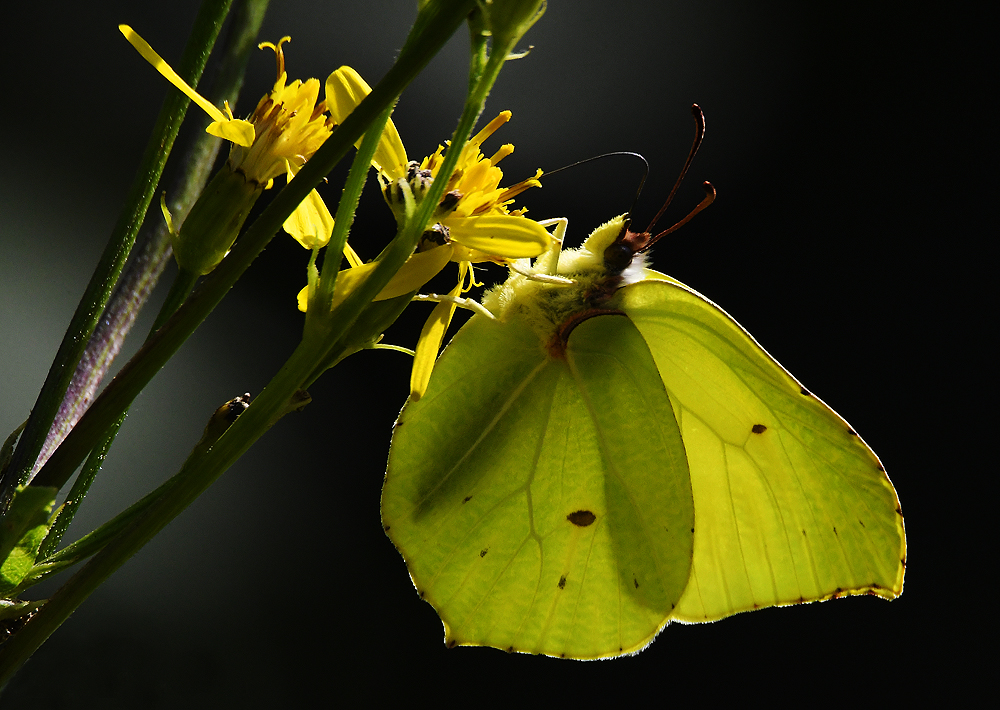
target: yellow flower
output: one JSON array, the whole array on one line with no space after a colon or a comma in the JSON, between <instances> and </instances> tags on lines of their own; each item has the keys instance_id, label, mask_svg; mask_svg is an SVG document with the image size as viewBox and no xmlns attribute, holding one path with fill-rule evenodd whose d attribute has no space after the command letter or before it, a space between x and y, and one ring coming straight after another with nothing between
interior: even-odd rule
<instances>
[{"instance_id":1,"label":"yellow flower","mask_svg":"<svg viewBox=\"0 0 1000 710\"><path fill-rule=\"evenodd\" d=\"M476 283L472 263L488 261L504 264L521 258L538 256L551 245L553 238L541 225L523 216L524 210L509 210L514 198L529 187L540 186L541 169L533 177L506 188L499 187L504 174L497 164L515 149L506 143L488 159L481 151L482 144L502 125L510 119L512 113L504 111L466 143L445 189L445 196L438 207L436 225L424 235L431 241L439 241L443 246L423 253L430 254L445 250L449 260L459 262L458 284L434 308L419 337L411 377L411 396L418 399L426 389L441 343L456 309L458 297ZM420 162L405 163L406 152L394 129L383 134L383 142L390 142L383 152L392 158L384 161L380 173L387 201L399 218L404 208L407 188L417 200L424 194L433 180L438 178L444 159L444 145ZM425 283L443 267L444 260L439 258L408 277L419 285ZM399 168L404 163L407 168L404 176ZM411 262L421 255L415 254Z\"/></svg>"},{"instance_id":2,"label":"yellow flower","mask_svg":"<svg viewBox=\"0 0 1000 710\"><path fill-rule=\"evenodd\" d=\"M451 260L459 263L458 284L435 307L423 327L417 345L411 377L411 398L419 398L426 389L443 339L457 307L457 298L476 284L473 263L489 261L506 265L520 258L539 256L551 245L553 238L540 224L523 216L524 210L509 210L514 197L531 187L540 186L541 169L533 177L506 188L499 187L504 174L497 164L514 150L513 144L505 144L488 159L481 151L482 143L511 118L511 112L504 111L466 143L446 187L445 196L439 207L438 228L452 251ZM444 145L418 164L411 163L408 175L411 191L420 195L422 181L432 181L437 178L444 159ZM400 185L390 183L384 193L391 206L401 206Z\"/></svg>"},{"instance_id":3,"label":"yellow flower","mask_svg":"<svg viewBox=\"0 0 1000 710\"><path fill-rule=\"evenodd\" d=\"M171 83L204 110L213 120L206 132L233 142L227 162L228 174L217 175L192 210L178 234L173 235L174 252L180 266L198 273L208 273L219 263L234 241L250 209L262 190L271 187L275 178L284 175L290 180L323 143L338 123L329 114L326 100L319 100L320 82L315 78L288 83L282 46L291 39L285 36L277 44L265 42L257 46L274 50L277 64L277 78L270 92L261 99L248 120L235 119L227 103L224 114L192 88L128 25L120 25L119 29L130 43ZM318 249L328 244L333 228L333 218L316 190L312 190L284 223L284 229L306 249ZM354 108L339 100L340 111L348 113ZM328 78L328 84L340 72L343 68Z\"/></svg>"},{"instance_id":4,"label":"yellow flower","mask_svg":"<svg viewBox=\"0 0 1000 710\"><path fill-rule=\"evenodd\" d=\"M496 164L513 151L513 145L505 144L493 156L486 158L481 151L482 143L512 116L506 110L466 143L446 187L444 196L435 213L436 224L426 231L419 248L374 300L384 300L416 291L451 261L459 262L458 284L435 308L423 329L417 349L411 385L414 395L419 396L424 390L444 334L454 313L459 295L476 284L471 263L489 261L506 264L522 258L539 256L552 244L553 238L540 224L523 216L524 210L509 210L514 197L530 187L540 186L541 169L532 177L507 188L499 187L504 174ZM444 145L419 163L408 161L405 148L393 123L388 120L372 161L379 174L385 198L399 219L403 218L407 196L419 202L437 176L444 160ZM325 82L327 106L335 123L342 123L354 108L371 92L371 88L358 73L349 67L341 67ZM339 304L373 268L374 264L354 264L338 274L332 306ZM307 285L298 293L298 310L307 311L310 289Z\"/></svg>"},{"instance_id":5,"label":"yellow flower","mask_svg":"<svg viewBox=\"0 0 1000 710\"><path fill-rule=\"evenodd\" d=\"M507 143L490 158L485 158L480 149L483 142L512 115L506 110L469 141L463 150L438 211L442 213L434 229L428 230L421 247L374 300L383 300L416 290L442 269L449 260L461 263L458 293L469 290L475 282L470 263L489 261L505 264L521 258L537 256L552 244L552 236L538 223L523 217L523 210L508 211L513 198L530 187L539 185L540 169L534 177L507 188L498 187L504 173L495 164L514 151L513 146ZM437 175L443 161L443 145L420 163L406 163L406 151L391 120L387 124L372 163L379 171L387 201L392 205L402 203L399 181L406 182L410 190L419 196ZM342 106L356 106L371 89L353 69L342 67L327 81L327 95L334 117L342 121L349 112L335 107L335 100ZM374 264L366 264L341 271L335 289L333 305L340 303ZM297 296L299 311L307 310L308 285Z\"/></svg>"},{"instance_id":6,"label":"yellow flower","mask_svg":"<svg viewBox=\"0 0 1000 710\"><path fill-rule=\"evenodd\" d=\"M248 120L234 119L227 102L225 106L227 116L192 88L128 25L120 25L119 29L130 43L172 84L190 98L214 120L205 131L233 142L228 162L233 171L242 173L248 181L267 187L291 165L292 170L297 170L308 160L331 133L336 124L327 113L325 102L318 100L320 85L317 79L287 83L282 45L291 39L286 36L277 43L264 42L258 45L260 49L269 48L275 52L277 67L277 79L271 91L261 99Z\"/></svg>"},{"instance_id":7,"label":"yellow flower","mask_svg":"<svg viewBox=\"0 0 1000 710\"><path fill-rule=\"evenodd\" d=\"M482 143L511 118L511 112L504 111L466 143L445 189L445 196L438 209L437 223L443 227L443 234L454 249L453 261L505 263L515 259L539 255L550 245L552 237L537 223L523 217L524 210L508 210L515 196L531 187L540 186L541 169L532 177L505 189L498 186L504 174L496 164L515 150L512 144L505 144L488 159L481 151ZM417 199L437 177L444 159L444 145L418 163L409 163L406 180ZM403 200L399 178L383 172L386 199L396 212L402 208ZM405 156L401 143L399 153Z\"/></svg>"}]
</instances>

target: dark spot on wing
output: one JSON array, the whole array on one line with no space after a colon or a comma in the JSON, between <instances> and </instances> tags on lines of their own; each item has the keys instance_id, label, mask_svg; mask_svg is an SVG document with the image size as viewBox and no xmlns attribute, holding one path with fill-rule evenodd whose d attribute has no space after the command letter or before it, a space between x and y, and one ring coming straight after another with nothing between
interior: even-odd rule
<instances>
[{"instance_id":1,"label":"dark spot on wing","mask_svg":"<svg viewBox=\"0 0 1000 710\"><path fill-rule=\"evenodd\" d=\"M559 589L563 589L565 588L566 580L566 576L564 575L560 577L560 578L557 585Z\"/></svg>"},{"instance_id":2,"label":"dark spot on wing","mask_svg":"<svg viewBox=\"0 0 1000 710\"><path fill-rule=\"evenodd\" d=\"M588 510L581 510L570 513L566 518L573 524L582 527L590 526L596 519L596 515L592 512Z\"/></svg>"},{"instance_id":3,"label":"dark spot on wing","mask_svg":"<svg viewBox=\"0 0 1000 710\"><path fill-rule=\"evenodd\" d=\"M839 536L839 535L835 526L833 528L834 533Z\"/></svg>"},{"instance_id":4,"label":"dark spot on wing","mask_svg":"<svg viewBox=\"0 0 1000 710\"><path fill-rule=\"evenodd\" d=\"M446 648L453 648L457 646L458 644L457 640L453 639L449 639L446 644Z\"/></svg>"},{"instance_id":5,"label":"dark spot on wing","mask_svg":"<svg viewBox=\"0 0 1000 710\"><path fill-rule=\"evenodd\" d=\"M639 584L636 578L635 577L633 578L634 586L637 590L639 588Z\"/></svg>"},{"instance_id":6,"label":"dark spot on wing","mask_svg":"<svg viewBox=\"0 0 1000 710\"><path fill-rule=\"evenodd\" d=\"M884 473L885 471L884 467L880 464L876 466L877 470Z\"/></svg>"},{"instance_id":7,"label":"dark spot on wing","mask_svg":"<svg viewBox=\"0 0 1000 710\"><path fill-rule=\"evenodd\" d=\"M852 429L848 428L848 431L849 435L854 436L858 436L856 432Z\"/></svg>"},{"instance_id":8,"label":"dark spot on wing","mask_svg":"<svg viewBox=\"0 0 1000 710\"><path fill-rule=\"evenodd\" d=\"M805 396L812 396L810 392L805 388L804 387L800 387L800 393Z\"/></svg>"},{"instance_id":9,"label":"dark spot on wing","mask_svg":"<svg viewBox=\"0 0 1000 710\"><path fill-rule=\"evenodd\" d=\"M804 529L802 529L802 532L803 536L807 536L806 530Z\"/></svg>"},{"instance_id":10,"label":"dark spot on wing","mask_svg":"<svg viewBox=\"0 0 1000 710\"><path fill-rule=\"evenodd\" d=\"M390 526L386 525L385 527L384 525L384 531L387 532L390 530Z\"/></svg>"},{"instance_id":11,"label":"dark spot on wing","mask_svg":"<svg viewBox=\"0 0 1000 710\"><path fill-rule=\"evenodd\" d=\"M512 653L514 652L514 648L512 645L505 649L507 653Z\"/></svg>"},{"instance_id":12,"label":"dark spot on wing","mask_svg":"<svg viewBox=\"0 0 1000 710\"><path fill-rule=\"evenodd\" d=\"M463 504L471 500L472 496L473 495L468 495L470 496L465 497L462 502Z\"/></svg>"},{"instance_id":13,"label":"dark spot on wing","mask_svg":"<svg viewBox=\"0 0 1000 710\"><path fill-rule=\"evenodd\" d=\"M481 552L479 554L480 558L485 557L488 551L488 548L481 550Z\"/></svg>"},{"instance_id":14,"label":"dark spot on wing","mask_svg":"<svg viewBox=\"0 0 1000 710\"><path fill-rule=\"evenodd\" d=\"M866 527L863 522L859 518L859 525L860 523L862 527Z\"/></svg>"},{"instance_id":15,"label":"dark spot on wing","mask_svg":"<svg viewBox=\"0 0 1000 710\"><path fill-rule=\"evenodd\" d=\"M762 424L756 424L752 426L752 432L755 434L761 434L766 431L767 427Z\"/></svg>"}]
</instances>

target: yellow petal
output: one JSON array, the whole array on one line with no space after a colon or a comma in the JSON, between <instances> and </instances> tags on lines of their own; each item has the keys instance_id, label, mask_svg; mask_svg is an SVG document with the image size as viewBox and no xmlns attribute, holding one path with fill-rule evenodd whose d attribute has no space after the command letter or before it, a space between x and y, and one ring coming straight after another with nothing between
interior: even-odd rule
<instances>
[{"instance_id":1,"label":"yellow petal","mask_svg":"<svg viewBox=\"0 0 1000 710\"><path fill-rule=\"evenodd\" d=\"M254 142L254 128L249 122L230 119L216 107L199 94L185 81L128 25L122 24L119 29L127 40L140 54L146 60L173 85L205 111L214 120L207 132L247 147ZM230 129L227 124L238 124Z\"/></svg>"},{"instance_id":2,"label":"yellow petal","mask_svg":"<svg viewBox=\"0 0 1000 710\"><path fill-rule=\"evenodd\" d=\"M334 225L334 218L317 192L314 188L285 221L283 225L284 230L305 248L310 250L327 246L331 237Z\"/></svg>"},{"instance_id":3,"label":"yellow petal","mask_svg":"<svg viewBox=\"0 0 1000 710\"><path fill-rule=\"evenodd\" d=\"M441 271L450 260L452 249L448 245L412 255L374 300L385 300L416 291L436 274ZM374 269L378 262L372 262L356 267L340 271L336 282L333 306L339 305Z\"/></svg>"},{"instance_id":4,"label":"yellow petal","mask_svg":"<svg viewBox=\"0 0 1000 710\"><path fill-rule=\"evenodd\" d=\"M345 242L343 253L347 259L351 267L356 267L361 265L364 263L349 244Z\"/></svg>"},{"instance_id":5,"label":"yellow petal","mask_svg":"<svg viewBox=\"0 0 1000 710\"><path fill-rule=\"evenodd\" d=\"M247 121L239 119L227 119L223 121L216 121L212 123L206 128L206 132L210 134L230 141L238 145L245 147L251 147L255 139L255 130L253 124Z\"/></svg>"},{"instance_id":6,"label":"yellow petal","mask_svg":"<svg viewBox=\"0 0 1000 710\"><path fill-rule=\"evenodd\" d=\"M328 243L331 237L334 225L334 219L317 191L313 189L285 221L283 225L284 230L289 234L305 248L310 250L325 247ZM290 163L286 160L286 175L290 182L296 173Z\"/></svg>"},{"instance_id":7,"label":"yellow petal","mask_svg":"<svg viewBox=\"0 0 1000 710\"><path fill-rule=\"evenodd\" d=\"M554 239L539 223L527 218L507 215L488 215L487 216L460 218L447 218L441 222L447 226L452 240L465 247L506 259L513 259L537 256L547 250Z\"/></svg>"},{"instance_id":8,"label":"yellow petal","mask_svg":"<svg viewBox=\"0 0 1000 710\"><path fill-rule=\"evenodd\" d=\"M448 262L451 256L452 249L451 245L412 255L374 300L381 301L415 291L433 278ZM375 263L362 264L361 260L349 244L344 244L344 254L352 267L337 274L337 285L334 290L333 305L341 303L375 267ZM304 314L309 301L309 287L304 285L296 298L300 309Z\"/></svg>"},{"instance_id":9,"label":"yellow petal","mask_svg":"<svg viewBox=\"0 0 1000 710\"><path fill-rule=\"evenodd\" d=\"M425 392L444 337L457 307L454 302L439 302L435 306L430 316L423 327L416 348L410 383L410 397L415 400L419 399ZM464 273L462 273L458 284L448 295L454 297L461 295Z\"/></svg>"},{"instance_id":10,"label":"yellow petal","mask_svg":"<svg viewBox=\"0 0 1000 710\"><path fill-rule=\"evenodd\" d=\"M325 87L327 107L335 124L340 125L365 97L371 92L371 87L352 67L342 66L328 77ZM405 149L393 123L390 118L386 124L371 164L391 180L395 180L406 176L407 159ZM361 145L359 140L355 146Z\"/></svg>"},{"instance_id":11,"label":"yellow petal","mask_svg":"<svg viewBox=\"0 0 1000 710\"><path fill-rule=\"evenodd\" d=\"M339 126L364 98L371 92L371 88L367 83L352 67L342 66L328 77L325 85L326 103L334 122Z\"/></svg>"}]
</instances>

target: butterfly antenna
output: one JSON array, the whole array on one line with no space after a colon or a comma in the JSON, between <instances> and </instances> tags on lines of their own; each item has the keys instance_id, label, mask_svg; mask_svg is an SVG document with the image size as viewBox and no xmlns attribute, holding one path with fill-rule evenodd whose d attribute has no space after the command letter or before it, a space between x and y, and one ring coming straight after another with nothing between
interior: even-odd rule
<instances>
[{"instance_id":1,"label":"butterfly antenna","mask_svg":"<svg viewBox=\"0 0 1000 710\"><path fill-rule=\"evenodd\" d=\"M618 151L614 152L610 152L587 158L561 167L550 171L543 171L543 178L565 170L593 161L610 156L625 155L639 158L645 165L645 172L639 187L644 183L649 171L649 165L645 158L640 154L628 151Z\"/></svg>"},{"instance_id":2,"label":"butterfly antenna","mask_svg":"<svg viewBox=\"0 0 1000 710\"><path fill-rule=\"evenodd\" d=\"M677 230L689 222L695 216L710 205L714 200L716 196L716 192L714 186L706 180L703 184L706 195L700 203L684 218L669 228L657 234L649 239L648 243L639 250L640 253L647 250L657 241L664 236Z\"/></svg>"},{"instance_id":3,"label":"butterfly antenna","mask_svg":"<svg viewBox=\"0 0 1000 710\"><path fill-rule=\"evenodd\" d=\"M644 232L650 233L652 229L671 203L691 164L704 139L705 131L705 120L703 112L697 104L692 104L692 113L696 123L696 131L693 143L683 167L676 181L665 202ZM687 221L708 205L703 203L691 214L679 223L668 230L654 237L653 241L674 230ZM652 240L647 247L652 245Z\"/></svg>"}]
</instances>

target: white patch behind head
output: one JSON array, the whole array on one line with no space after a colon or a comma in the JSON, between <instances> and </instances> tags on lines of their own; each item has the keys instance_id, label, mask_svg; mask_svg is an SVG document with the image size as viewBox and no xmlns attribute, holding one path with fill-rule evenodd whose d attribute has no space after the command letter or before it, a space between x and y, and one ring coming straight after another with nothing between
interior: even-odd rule
<instances>
[{"instance_id":1,"label":"white patch behind head","mask_svg":"<svg viewBox=\"0 0 1000 710\"><path fill-rule=\"evenodd\" d=\"M645 276L644 270L647 268L647 257L645 253L636 253L633 257L629 265L623 271L621 275L623 280L622 285L625 286L644 280Z\"/></svg>"}]
</instances>

